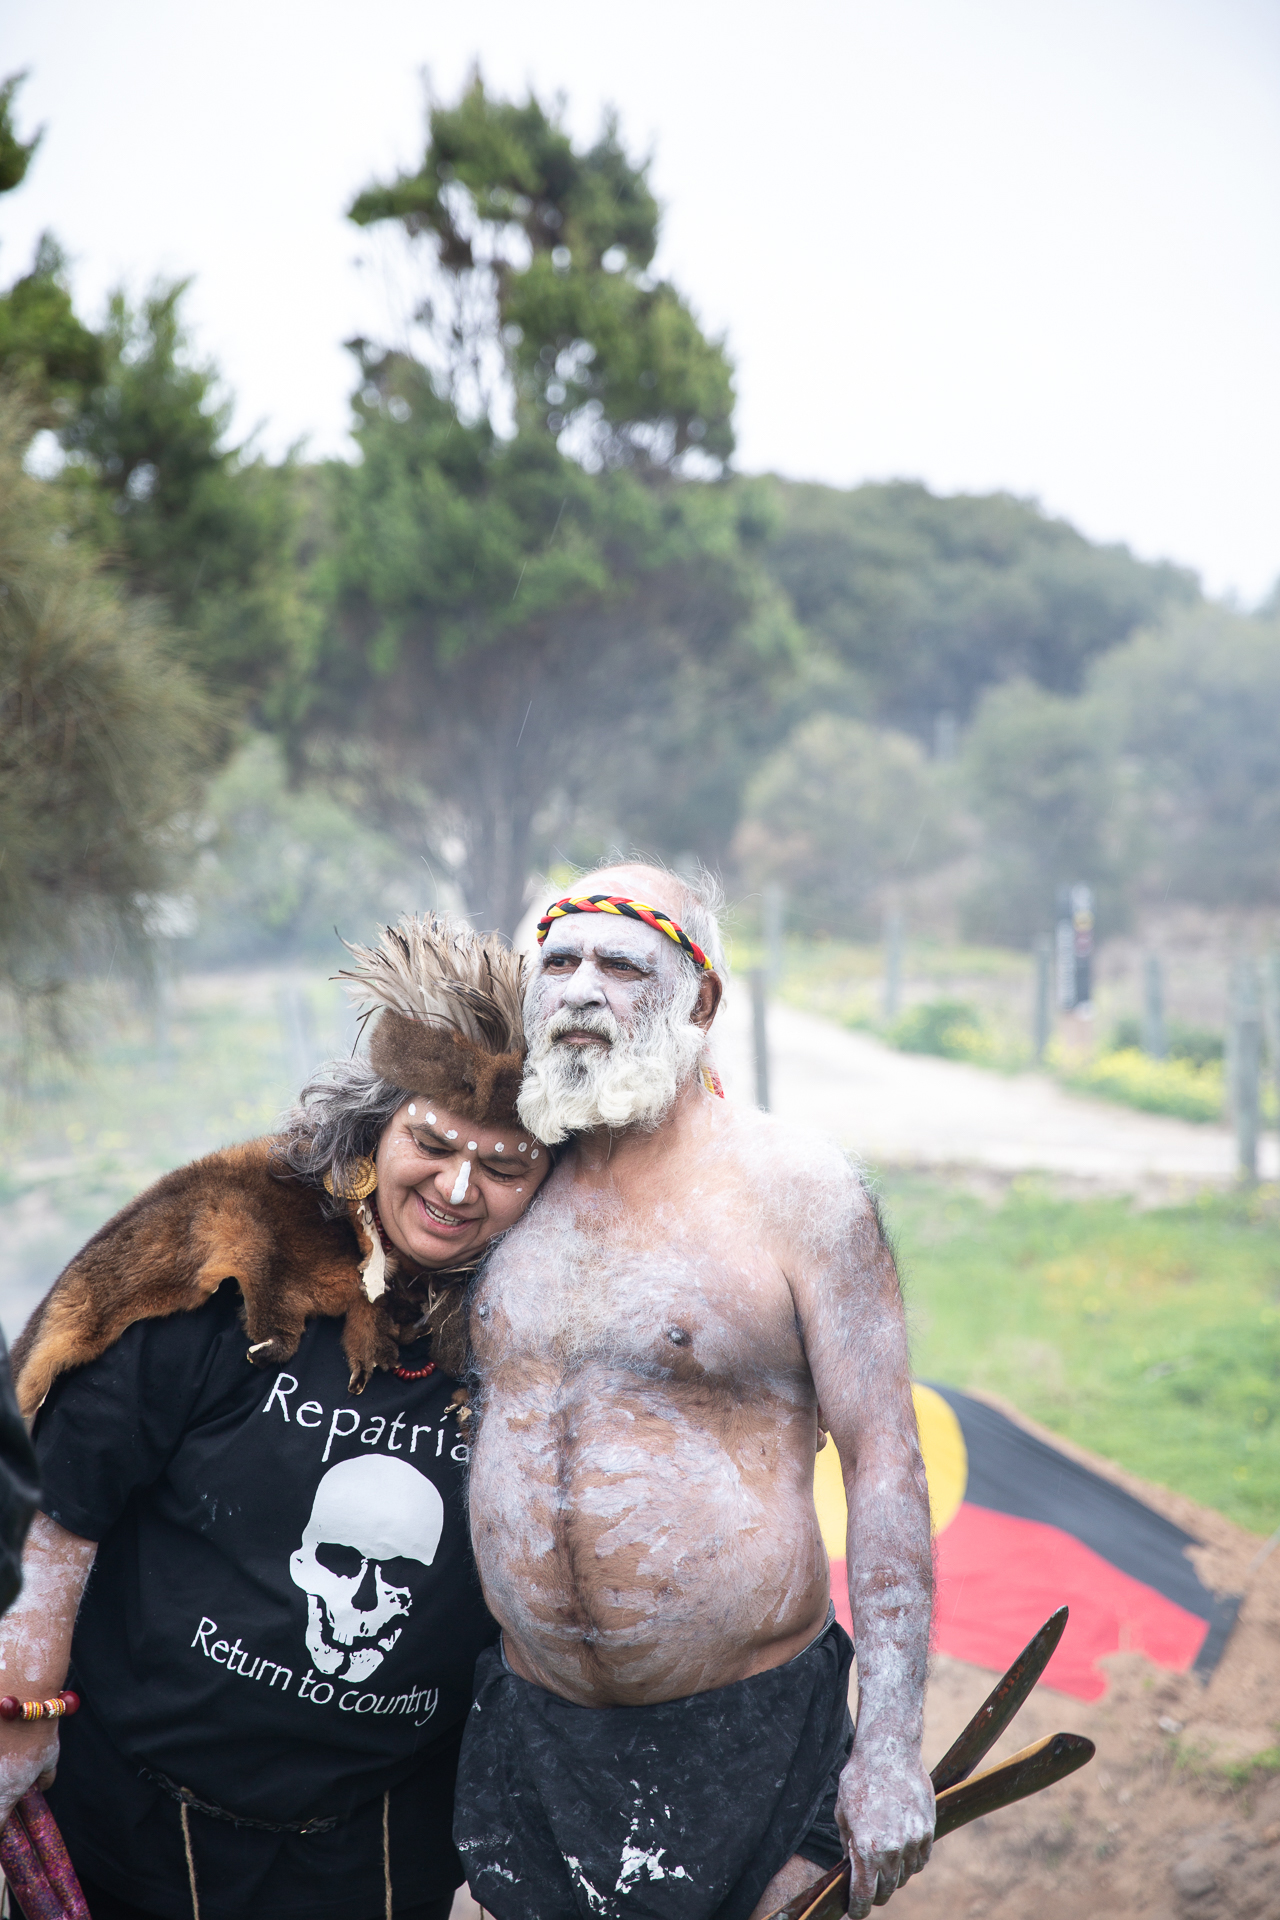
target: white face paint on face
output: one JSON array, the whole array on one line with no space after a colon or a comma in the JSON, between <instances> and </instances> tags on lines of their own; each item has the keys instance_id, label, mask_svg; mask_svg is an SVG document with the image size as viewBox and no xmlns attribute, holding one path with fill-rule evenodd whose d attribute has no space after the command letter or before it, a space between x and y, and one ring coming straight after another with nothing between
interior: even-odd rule
<instances>
[{"instance_id":1,"label":"white face paint on face","mask_svg":"<svg viewBox=\"0 0 1280 1920\"><path fill-rule=\"evenodd\" d=\"M558 920L549 934L526 997L526 1026L529 1048L519 1106L522 1119L541 1139L553 1142L595 1128L656 1127L695 1072L706 1040L692 1020L701 985L697 970L666 937L645 925L590 915Z\"/></svg>"},{"instance_id":2,"label":"white face paint on face","mask_svg":"<svg viewBox=\"0 0 1280 1920\"><path fill-rule=\"evenodd\" d=\"M467 1141L475 1140L475 1151L464 1159L457 1116L428 1109L421 1096L401 1108L384 1131L376 1153L378 1212L388 1239L420 1269L452 1267L478 1253L495 1236L515 1223L534 1193L548 1164L544 1155L532 1169L527 1165L531 1140L523 1139L524 1165L512 1155L510 1122L498 1130L464 1123ZM517 1192L516 1179L526 1182Z\"/></svg>"}]
</instances>

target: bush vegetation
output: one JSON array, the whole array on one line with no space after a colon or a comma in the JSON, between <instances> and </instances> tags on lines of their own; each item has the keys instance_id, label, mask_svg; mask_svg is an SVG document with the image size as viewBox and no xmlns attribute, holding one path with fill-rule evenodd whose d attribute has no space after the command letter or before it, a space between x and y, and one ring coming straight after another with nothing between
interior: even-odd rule
<instances>
[{"instance_id":1,"label":"bush vegetation","mask_svg":"<svg viewBox=\"0 0 1280 1920\"><path fill-rule=\"evenodd\" d=\"M1221 1061L1208 1061L1203 1066L1184 1058L1155 1059L1133 1046L1102 1053L1086 1064L1071 1066L1060 1056L1051 1054L1051 1063L1065 1084L1133 1107L1199 1122L1215 1122L1223 1119L1224 1089Z\"/></svg>"}]
</instances>

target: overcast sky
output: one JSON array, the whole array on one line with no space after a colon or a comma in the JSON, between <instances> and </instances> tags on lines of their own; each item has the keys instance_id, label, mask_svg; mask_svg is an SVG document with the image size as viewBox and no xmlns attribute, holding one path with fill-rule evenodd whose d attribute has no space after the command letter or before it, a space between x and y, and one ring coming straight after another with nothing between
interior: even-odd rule
<instances>
[{"instance_id":1,"label":"overcast sky","mask_svg":"<svg viewBox=\"0 0 1280 1920\"><path fill-rule=\"evenodd\" d=\"M649 0L626 6L571 0L440 5L437 0L4 0L0 72L29 66L19 125L49 129L26 185L0 204L0 283L25 270L38 232L51 227L71 253L78 301L92 317L115 281L140 291L155 273L195 275L190 311L201 349L218 362L237 397L236 431L262 426L271 452L305 436L312 452L344 451L351 364L339 342L355 333L387 337L395 302L376 248L341 215L359 187L421 157L424 67L440 97L455 96L475 58L495 90L566 94L569 125L588 136L611 101L633 150L649 150L666 220L658 265L688 292L708 329L726 332L738 371L739 466L838 483L910 475L942 491L1005 489L1036 497L1093 536L1193 565L1213 590L1256 602L1280 573L1280 8L1271 0L795 0Z\"/></svg>"}]
</instances>

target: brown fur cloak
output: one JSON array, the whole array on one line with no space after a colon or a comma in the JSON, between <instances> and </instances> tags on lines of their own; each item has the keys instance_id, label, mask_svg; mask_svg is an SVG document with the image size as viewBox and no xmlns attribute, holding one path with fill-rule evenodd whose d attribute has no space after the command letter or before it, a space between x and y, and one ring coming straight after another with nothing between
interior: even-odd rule
<instances>
[{"instance_id":1,"label":"brown fur cloak","mask_svg":"<svg viewBox=\"0 0 1280 1920\"><path fill-rule=\"evenodd\" d=\"M230 1277L238 1282L249 1359L258 1366L275 1366L293 1357L308 1319L320 1315L344 1318L342 1347L351 1367L351 1387L360 1392L374 1368L396 1366L400 1339L421 1338L421 1302L391 1286L373 1303L366 1297L358 1270L370 1247L352 1206L349 1217L326 1218L320 1193L276 1165L269 1137L217 1152L163 1176L103 1226L60 1275L13 1347L12 1363L21 1411L31 1418L61 1373L99 1357L136 1321L197 1309ZM433 1355L447 1372L461 1372L464 1346L461 1285L454 1282L435 1299L429 1319Z\"/></svg>"}]
</instances>

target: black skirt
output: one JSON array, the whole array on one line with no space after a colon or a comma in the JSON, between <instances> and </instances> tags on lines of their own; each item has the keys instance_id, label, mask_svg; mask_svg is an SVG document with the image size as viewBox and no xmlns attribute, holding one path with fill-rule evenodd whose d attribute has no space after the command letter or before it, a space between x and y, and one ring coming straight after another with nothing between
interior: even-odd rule
<instances>
[{"instance_id":1,"label":"black skirt","mask_svg":"<svg viewBox=\"0 0 1280 1920\"><path fill-rule=\"evenodd\" d=\"M474 1897L498 1920L747 1920L773 1874L795 1853L827 1869L842 1855L834 1817L835 1786L852 1745L853 1728L847 1702L853 1643L832 1617L820 1636L788 1663L732 1685L653 1706L597 1709L573 1705L514 1674L496 1647L483 1652L477 1668L477 1694L466 1728L458 1777L454 1835Z\"/></svg>"}]
</instances>

